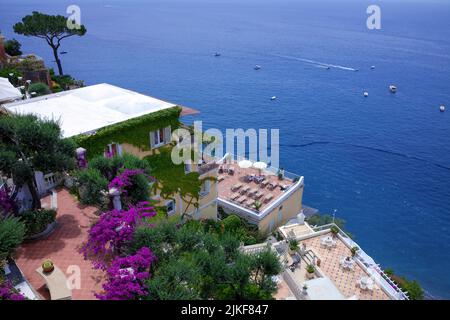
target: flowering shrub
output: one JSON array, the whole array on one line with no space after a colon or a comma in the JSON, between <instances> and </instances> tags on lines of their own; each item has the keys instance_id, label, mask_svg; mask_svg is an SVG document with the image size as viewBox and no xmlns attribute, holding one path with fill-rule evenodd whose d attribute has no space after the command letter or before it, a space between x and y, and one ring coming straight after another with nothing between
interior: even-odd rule
<instances>
[{"instance_id":1,"label":"flowering shrub","mask_svg":"<svg viewBox=\"0 0 450 320\"><path fill-rule=\"evenodd\" d=\"M150 276L150 265L157 259L148 247L143 247L135 253L135 255L124 257L117 257L112 261L111 265L107 270L107 282L103 284L104 294L96 294L96 298L103 300L131 300L148 295L147 288L145 282Z\"/></svg>"},{"instance_id":2,"label":"flowering shrub","mask_svg":"<svg viewBox=\"0 0 450 320\"><path fill-rule=\"evenodd\" d=\"M5 187L0 189L0 216L4 217L12 214L16 214L18 210L18 206L16 202L12 199L11 199L9 195L9 191L8 187Z\"/></svg>"},{"instance_id":3,"label":"flowering shrub","mask_svg":"<svg viewBox=\"0 0 450 320\"><path fill-rule=\"evenodd\" d=\"M21 294L17 292L17 291L9 281L4 281L6 282L0 283L0 300L25 300L25 297Z\"/></svg>"},{"instance_id":4,"label":"flowering shrub","mask_svg":"<svg viewBox=\"0 0 450 320\"><path fill-rule=\"evenodd\" d=\"M144 174L144 170L140 169L125 169L123 172L118 175L109 183L108 187L109 189L114 188L115 188L121 191L126 194L127 192L127 188L128 188L133 185L132 177L139 174Z\"/></svg>"},{"instance_id":5,"label":"flowering shrub","mask_svg":"<svg viewBox=\"0 0 450 320\"><path fill-rule=\"evenodd\" d=\"M109 189L114 188L121 192L121 199L124 206L127 207L131 204L136 203L140 201L147 201L149 198L149 193L150 189L149 182L153 180L153 178L147 175L143 169L130 169L126 168L121 172L109 183L108 187Z\"/></svg>"},{"instance_id":6,"label":"flowering shrub","mask_svg":"<svg viewBox=\"0 0 450 320\"><path fill-rule=\"evenodd\" d=\"M89 231L87 242L82 246L81 251L84 255L85 259L92 258L95 268L106 269L108 261L116 255L121 253L122 246L131 240L136 226L145 223L143 218L149 218L155 216L156 212L152 206L147 202L140 202L135 206L131 206L129 210L113 210L102 214L99 220Z\"/></svg>"}]
</instances>

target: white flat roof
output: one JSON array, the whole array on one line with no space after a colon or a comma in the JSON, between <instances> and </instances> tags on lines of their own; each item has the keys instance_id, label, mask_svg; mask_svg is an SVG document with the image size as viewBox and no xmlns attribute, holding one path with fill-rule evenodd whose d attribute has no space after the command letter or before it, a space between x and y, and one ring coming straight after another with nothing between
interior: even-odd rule
<instances>
[{"instance_id":1,"label":"white flat roof","mask_svg":"<svg viewBox=\"0 0 450 320\"><path fill-rule=\"evenodd\" d=\"M7 78L0 77L0 102L8 101L8 102L22 97L20 90L16 88L11 84Z\"/></svg>"},{"instance_id":2,"label":"white flat roof","mask_svg":"<svg viewBox=\"0 0 450 320\"><path fill-rule=\"evenodd\" d=\"M311 300L344 300L345 296L340 292L329 278L326 277L322 277L311 280L305 282L307 285L307 291L309 296Z\"/></svg>"},{"instance_id":3,"label":"white flat roof","mask_svg":"<svg viewBox=\"0 0 450 320\"><path fill-rule=\"evenodd\" d=\"M59 93L48 95L13 103L3 105L8 111L24 114L35 114L43 118L51 119L59 121L64 137L69 137L84 133L88 133L113 124L119 123L123 121L176 106L175 104L164 101L129 90L108 84L103 83Z\"/></svg>"}]
</instances>

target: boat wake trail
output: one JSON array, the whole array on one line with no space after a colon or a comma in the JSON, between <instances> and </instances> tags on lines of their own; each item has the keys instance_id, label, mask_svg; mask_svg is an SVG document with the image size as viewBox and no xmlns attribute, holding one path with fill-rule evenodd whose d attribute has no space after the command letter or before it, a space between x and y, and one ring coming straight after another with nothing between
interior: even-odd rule
<instances>
[{"instance_id":1,"label":"boat wake trail","mask_svg":"<svg viewBox=\"0 0 450 320\"><path fill-rule=\"evenodd\" d=\"M308 143L300 144L280 144L280 147L288 147L297 148L306 147L314 145L323 145L325 144L340 145L363 149L380 152L387 154L398 156L409 159L411 159L427 163L437 167L443 169L450 171L450 167L445 166L425 159L414 156L412 156L398 152L392 151L387 150L374 147L358 145L354 144L334 142L328 141L313 141Z\"/></svg>"},{"instance_id":2,"label":"boat wake trail","mask_svg":"<svg viewBox=\"0 0 450 320\"><path fill-rule=\"evenodd\" d=\"M325 63L308 59L285 55L274 54L273 56L275 56L281 58L294 60L314 65L318 67L325 68L334 68L349 71L357 71L357 69L350 67Z\"/></svg>"}]
</instances>

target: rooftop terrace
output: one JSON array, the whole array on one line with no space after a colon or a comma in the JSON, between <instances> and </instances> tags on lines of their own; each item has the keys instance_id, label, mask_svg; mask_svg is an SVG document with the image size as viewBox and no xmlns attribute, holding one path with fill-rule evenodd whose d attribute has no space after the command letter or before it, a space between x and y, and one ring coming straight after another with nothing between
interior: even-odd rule
<instances>
[{"instance_id":1,"label":"rooftop terrace","mask_svg":"<svg viewBox=\"0 0 450 320\"><path fill-rule=\"evenodd\" d=\"M277 174L278 169L270 168L260 170L252 167L246 168L241 168L235 160L230 162L219 166L218 185L218 197L219 199L237 207L244 209L257 215L261 215L274 204L295 189L303 184L303 178L286 172L280 180ZM255 202L259 202L260 206L257 211L255 206Z\"/></svg>"}]
</instances>

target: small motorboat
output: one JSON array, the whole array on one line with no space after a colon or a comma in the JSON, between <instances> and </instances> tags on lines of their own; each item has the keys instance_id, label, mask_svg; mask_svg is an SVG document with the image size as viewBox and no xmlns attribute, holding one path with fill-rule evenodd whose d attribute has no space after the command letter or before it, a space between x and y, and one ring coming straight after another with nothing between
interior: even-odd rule
<instances>
[{"instance_id":1,"label":"small motorboat","mask_svg":"<svg viewBox=\"0 0 450 320\"><path fill-rule=\"evenodd\" d=\"M258 70L262 68L261 67L260 65L256 65L254 68L254 70Z\"/></svg>"},{"instance_id":2,"label":"small motorboat","mask_svg":"<svg viewBox=\"0 0 450 320\"><path fill-rule=\"evenodd\" d=\"M215 52L214 56L217 57L221 56L222 55L218 52Z\"/></svg>"},{"instance_id":3,"label":"small motorboat","mask_svg":"<svg viewBox=\"0 0 450 320\"><path fill-rule=\"evenodd\" d=\"M61 51L60 54L67 54L67 51Z\"/></svg>"},{"instance_id":4,"label":"small motorboat","mask_svg":"<svg viewBox=\"0 0 450 320\"><path fill-rule=\"evenodd\" d=\"M397 89L398 88L394 85L390 85L389 88L389 89L392 93L396 93Z\"/></svg>"},{"instance_id":5,"label":"small motorboat","mask_svg":"<svg viewBox=\"0 0 450 320\"><path fill-rule=\"evenodd\" d=\"M277 97L276 96L272 96L270 100L272 100L272 101L277 99Z\"/></svg>"},{"instance_id":6,"label":"small motorboat","mask_svg":"<svg viewBox=\"0 0 450 320\"><path fill-rule=\"evenodd\" d=\"M368 97L369 95L370 94L366 91L363 93L364 97Z\"/></svg>"},{"instance_id":7,"label":"small motorboat","mask_svg":"<svg viewBox=\"0 0 450 320\"><path fill-rule=\"evenodd\" d=\"M443 105L441 105L439 109L440 109L440 112L444 112L445 110L445 106Z\"/></svg>"},{"instance_id":8,"label":"small motorboat","mask_svg":"<svg viewBox=\"0 0 450 320\"><path fill-rule=\"evenodd\" d=\"M375 68L374 64L372 67L371 65L371 69L374 70Z\"/></svg>"}]
</instances>

